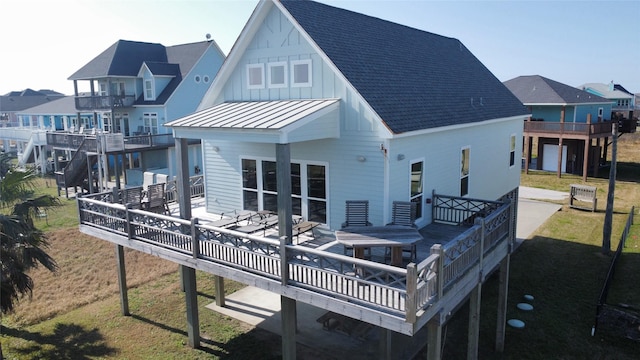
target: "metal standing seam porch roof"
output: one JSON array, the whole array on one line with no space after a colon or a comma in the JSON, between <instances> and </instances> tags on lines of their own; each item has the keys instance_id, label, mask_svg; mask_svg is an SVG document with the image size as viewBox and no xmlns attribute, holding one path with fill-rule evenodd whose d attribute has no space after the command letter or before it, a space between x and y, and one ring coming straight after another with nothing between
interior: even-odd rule
<instances>
[{"instance_id":1,"label":"metal standing seam porch roof","mask_svg":"<svg viewBox=\"0 0 640 360\"><path fill-rule=\"evenodd\" d=\"M257 131L267 133L286 134L308 123L339 108L340 99L304 99L299 100L256 101L246 102L226 102L200 111L169 122L165 126L174 128L177 137L180 137L181 130L196 130L201 132L215 129L238 130L242 132ZM316 139L331 137L336 134L328 133L326 134L317 134Z\"/></svg>"}]
</instances>

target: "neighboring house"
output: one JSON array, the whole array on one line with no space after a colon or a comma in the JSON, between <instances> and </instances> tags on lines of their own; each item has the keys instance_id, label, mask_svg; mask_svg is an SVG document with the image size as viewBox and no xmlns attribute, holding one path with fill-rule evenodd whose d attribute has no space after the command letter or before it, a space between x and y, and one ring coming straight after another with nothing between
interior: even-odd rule
<instances>
[{"instance_id":1,"label":"neighboring house","mask_svg":"<svg viewBox=\"0 0 640 360\"><path fill-rule=\"evenodd\" d=\"M216 304L224 306L224 277L281 295L282 355L285 359L295 358L297 300L327 311L327 316L380 327L380 358L410 358L427 343L428 358L439 359L444 328L453 313L469 300L469 358L476 358L479 335L478 323L482 283L499 268L500 281L496 328L496 350L501 351L505 336L510 254L514 248L523 123L531 113L460 41L311 1L260 1L196 111L165 124L174 131L177 156L179 218L127 209L115 191L83 196L78 199L80 231L117 244L120 279L124 277L123 246L136 249L180 264L186 304L189 346L199 346L196 269L216 275ZM348 257L332 233L344 223L347 200L368 200L368 221L386 234L383 242L401 232L423 232L409 264L365 257L360 246ZM206 216L192 216L187 162L188 139L202 140ZM416 227L390 228L393 201L413 202L417 209ZM261 225L260 219L244 225L236 219L251 209L256 219L262 210L277 211L277 233L247 230ZM320 224L318 237L307 234L306 241L293 242L293 214ZM122 310L127 313L126 284L120 280ZM391 257L402 247L394 243Z\"/></svg>"},{"instance_id":2,"label":"neighboring house","mask_svg":"<svg viewBox=\"0 0 640 360\"><path fill-rule=\"evenodd\" d=\"M124 164L126 171L126 184L130 186L146 184L157 181L156 174L162 175L163 181L176 175L173 158L174 140L170 130L164 126L167 122L193 112L225 59L224 55L214 41L205 41L166 47L161 44L119 40L68 78L74 81L75 95L75 106L78 112L91 112L97 115L90 121L76 124L69 130L76 133L81 129L85 136L88 129L98 128L97 132L110 146L106 153L108 160L99 162L112 164L103 168L101 178L105 179L116 170L111 167ZM59 177L59 186L67 187L80 185L89 175L88 168L77 166L73 172ZM79 150L78 142L69 143L65 134L50 134L50 144L57 150ZM191 172L196 173L201 166L199 142L194 142L190 156ZM87 93L77 92L80 84L91 90ZM95 149L88 148L78 153L96 153ZM86 163L79 154L77 164ZM151 176L144 176L145 171Z\"/></svg>"},{"instance_id":3,"label":"neighboring house","mask_svg":"<svg viewBox=\"0 0 640 360\"><path fill-rule=\"evenodd\" d=\"M0 127L16 127L21 125L15 112L17 112L51 101L58 99L64 96L63 94L50 90L41 90L37 91L30 89L26 89L22 91L13 91L4 95L0 96ZM27 124L21 124L24 126L30 126Z\"/></svg>"},{"instance_id":4,"label":"neighboring house","mask_svg":"<svg viewBox=\"0 0 640 360\"><path fill-rule=\"evenodd\" d=\"M86 112L80 113L80 121L78 121L78 113L75 107L75 100L73 96L65 96L53 101L17 112L15 112L22 126L18 128L12 129L16 133L20 131L27 131L31 133L31 138L26 142L19 142L19 164L24 164L34 162L42 173L55 170L48 161L50 154L46 147L47 143L46 132L68 131L73 127L80 123L92 123L94 114L90 112ZM32 149L36 149L35 153Z\"/></svg>"},{"instance_id":5,"label":"neighboring house","mask_svg":"<svg viewBox=\"0 0 640 360\"><path fill-rule=\"evenodd\" d=\"M534 166L536 170L556 171L559 177L561 173L581 173L585 182L590 168L596 177L600 163L606 156L608 139L612 132L611 114L613 101L538 75L516 77L503 83L528 108L532 115L524 124L524 138L525 172L532 165L533 153L537 154ZM537 150L532 148L533 138L537 138ZM596 145L592 144L595 139Z\"/></svg>"},{"instance_id":6,"label":"neighboring house","mask_svg":"<svg viewBox=\"0 0 640 360\"><path fill-rule=\"evenodd\" d=\"M13 91L4 95L0 96L0 128L4 128L0 132L0 139L3 151L10 152L17 152L22 153L22 150L31 139L31 132L30 128L37 127L37 123L34 124L29 118L23 120L18 117L18 113L24 110L35 106L57 100L65 96L63 94L50 90L41 90L37 91L30 89L26 89L22 91Z\"/></svg>"},{"instance_id":7,"label":"neighboring house","mask_svg":"<svg viewBox=\"0 0 640 360\"><path fill-rule=\"evenodd\" d=\"M616 84L612 81L608 84L598 83L587 83L578 87L581 89L588 92L613 101L614 103L612 110L613 113L618 113L621 119L633 119L633 112L635 108L635 95L625 89L622 85Z\"/></svg>"}]
</instances>

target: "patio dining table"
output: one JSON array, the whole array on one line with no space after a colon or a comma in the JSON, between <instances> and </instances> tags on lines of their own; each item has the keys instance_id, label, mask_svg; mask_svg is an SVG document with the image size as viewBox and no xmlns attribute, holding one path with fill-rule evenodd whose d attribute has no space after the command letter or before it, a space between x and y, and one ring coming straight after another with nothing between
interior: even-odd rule
<instances>
[{"instance_id":1,"label":"patio dining table","mask_svg":"<svg viewBox=\"0 0 640 360\"><path fill-rule=\"evenodd\" d=\"M422 236L416 228L408 226L394 225L388 225L386 226L370 226L346 227L340 230L336 231L336 241L344 246L353 247L354 257L360 258L364 258L364 249L372 247L391 247L391 265L398 266L402 266L402 248L423 240Z\"/></svg>"}]
</instances>

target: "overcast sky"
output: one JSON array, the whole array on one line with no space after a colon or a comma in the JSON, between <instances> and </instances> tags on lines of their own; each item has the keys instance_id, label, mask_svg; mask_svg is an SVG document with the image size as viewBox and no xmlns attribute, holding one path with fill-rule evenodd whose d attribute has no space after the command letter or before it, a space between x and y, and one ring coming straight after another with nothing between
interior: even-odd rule
<instances>
[{"instance_id":1,"label":"overcast sky","mask_svg":"<svg viewBox=\"0 0 640 360\"><path fill-rule=\"evenodd\" d=\"M460 40L502 82L521 75L540 75L576 87L589 82L607 83L614 80L632 92L640 92L640 1L540 1L536 0L522 1L461 1L319 0L325 3ZM256 5L258 0L50 0L1 0L0 8L0 94L23 89L49 89L72 95L74 83L67 78L119 39L160 43L166 46L202 41L209 32L225 54L229 52Z\"/></svg>"}]
</instances>

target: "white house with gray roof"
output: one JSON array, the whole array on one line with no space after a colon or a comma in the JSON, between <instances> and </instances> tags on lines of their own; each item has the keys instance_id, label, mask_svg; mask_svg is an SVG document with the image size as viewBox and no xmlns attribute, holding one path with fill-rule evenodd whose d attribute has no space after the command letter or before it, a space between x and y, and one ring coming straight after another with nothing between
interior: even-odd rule
<instances>
[{"instance_id":1,"label":"white house with gray roof","mask_svg":"<svg viewBox=\"0 0 640 360\"><path fill-rule=\"evenodd\" d=\"M345 219L345 200L364 199L370 202L370 222L384 225L391 220L391 205L394 200L417 202L418 226L431 223L430 202L432 192L473 198L496 199L519 186L523 122L529 113L525 107L460 41L314 2L261 1L199 106L199 111L166 124L178 138L202 139L207 206L209 213L227 213L234 210L275 210L275 144L290 144L294 213L337 229Z\"/></svg>"},{"instance_id":2,"label":"white house with gray roof","mask_svg":"<svg viewBox=\"0 0 640 360\"><path fill-rule=\"evenodd\" d=\"M196 111L166 124L176 137L178 214L171 216L127 208L117 202L115 192L92 194L78 198L80 231L117 244L119 272L124 279L123 246L180 263L185 295L189 346L199 346L196 269L215 274L216 305L225 307L224 278L279 294L283 359L295 359L297 337L296 302L303 302L324 311L316 322L325 323L327 329L350 322L381 330L371 357L411 359L426 346L427 359L441 358L443 331L450 317L469 300L468 358L478 358L480 293L486 279L499 268L496 351L504 349L510 255L514 248L523 122L530 112L460 41L311 1L260 1ZM205 181L204 198L207 214L197 216L192 212L187 140L201 139ZM366 200L369 204L368 222L375 225L341 230L347 200ZM413 226L390 226L393 201L414 202L418 217ZM323 231L318 237L306 231L294 242L293 219L302 217ZM360 239L370 243L340 243L338 233L360 234L373 230L384 234ZM126 314L126 283L120 279L121 306ZM377 247L380 256L365 258L364 247ZM404 245L412 246L409 264L401 260ZM261 210L276 211L277 215L258 219ZM253 221L237 217L252 210ZM385 246L391 248L388 262Z\"/></svg>"}]
</instances>

